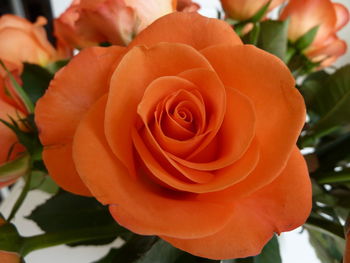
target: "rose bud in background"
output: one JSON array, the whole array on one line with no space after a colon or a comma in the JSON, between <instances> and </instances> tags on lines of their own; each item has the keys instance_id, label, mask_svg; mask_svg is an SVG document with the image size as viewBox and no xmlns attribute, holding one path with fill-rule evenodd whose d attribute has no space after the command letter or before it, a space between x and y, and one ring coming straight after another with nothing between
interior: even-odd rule
<instances>
[{"instance_id":1,"label":"rose bud in background","mask_svg":"<svg viewBox=\"0 0 350 263\"><path fill-rule=\"evenodd\" d=\"M125 45L131 41L132 37L149 24L159 17L164 15L173 11L175 7L172 0L152 0L147 2L139 0L101 0L97 1L85 0L75 0L71 5L59 18L54 21L54 26L55 34L58 40L58 44L61 49L65 47L68 51L75 48L79 49L96 45L105 42L118 45Z\"/></svg>"},{"instance_id":2,"label":"rose bud in background","mask_svg":"<svg viewBox=\"0 0 350 263\"><path fill-rule=\"evenodd\" d=\"M238 21L242 21L247 20L253 17L267 4L268 4L269 0L221 0L221 3L227 17ZM267 11L270 11L285 2L287 0L272 0L269 6Z\"/></svg>"},{"instance_id":3,"label":"rose bud in background","mask_svg":"<svg viewBox=\"0 0 350 263\"><path fill-rule=\"evenodd\" d=\"M177 10L189 12L199 10L198 5L189 0L183 0L179 1L173 0L101 0L97 1L87 0L74 0L71 5L59 18L54 21L54 29L60 50L64 50L69 53L75 48L79 49L91 46L95 46L106 42L117 45L127 45L132 39L137 34L158 18Z\"/></svg>"},{"instance_id":4,"label":"rose bud in background","mask_svg":"<svg viewBox=\"0 0 350 263\"><path fill-rule=\"evenodd\" d=\"M177 1L177 5L176 7L177 11L190 12L194 12L199 10L200 9L200 5L196 3L195 3L191 0L179 0Z\"/></svg>"},{"instance_id":5,"label":"rose bud in background","mask_svg":"<svg viewBox=\"0 0 350 263\"><path fill-rule=\"evenodd\" d=\"M28 157L25 153L25 149L18 141L16 134L7 126L1 122L0 123L0 188L14 183L17 179L25 174L29 165L29 161ZM8 73L0 66L0 119L10 123L14 120L17 121L28 114L24 105L12 84ZM19 77L22 70L22 64L17 65L12 63L3 61L4 64L18 83L20 79Z\"/></svg>"},{"instance_id":6,"label":"rose bud in background","mask_svg":"<svg viewBox=\"0 0 350 263\"><path fill-rule=\"evenodd\" d=\"M306 34L315 34L313 40L306 47L302 46L304 54L313 62L319 63L322 68L330 65L336 61L338 57L346 53L347 45L345 41L338 38L336 33L348 23L349 19L349 12L346 7L338 3L333 3L329 0L290 0L287 6L283 10L280 16L281 21L290 18L288 37L291 42L295 44Z\"/></svg>"},{"instance_id":7,"label":"rose bud in background","mask_svg":"<svg viewBox=\"0 0 350 263\"><path fill-rule=\"evenodd\" d=\"M12 63L19 64L26 62L44 66L50 62L59 59L56 51L53 46L49 42L44 27L43 27L46 23L46 19L43 17L39 17L35 23L32 23L27 20L17 16L11 15L3 15L0 19L0 59L12 62Z\"/></svg>"}]
</instances>

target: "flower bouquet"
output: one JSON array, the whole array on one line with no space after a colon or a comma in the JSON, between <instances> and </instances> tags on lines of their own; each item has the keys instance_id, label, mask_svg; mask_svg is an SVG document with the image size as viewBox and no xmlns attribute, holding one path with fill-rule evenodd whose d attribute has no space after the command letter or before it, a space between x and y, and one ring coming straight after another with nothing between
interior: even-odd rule
<instances>
[{"instance_id":1,"label":"flower bouquet","mask_svg":"<svg viewBox=\"0 0 350 263\"><path fill-rule=\"evenodd\" d=\"M189 0L74 0L65 12L53 21L55 44L49 42L44 27L46 19L39 16L35 23L8 13L0 18L0 187L7 187L19 180L25 181L21 192L10 212L0 216L0 263L25 262L25 256L33 251L63 244L70 246L95 246L108 244L118 238L120 244L95 263L148 263L231 262L282 263L277 236L300 226L307 232L320 260L324 263L350 263L350 245L347 241L350 192L350 65L335 67L334 62L346 52L347 42L336 34L349 22L349 12L344 5L326 0L223 0L216 19L199 15L200 5ZM40 227L44 234L29 236L22 236L12 221L31 190L46 191L51 197L26 216Z\"/></svg>"}]
</instances>

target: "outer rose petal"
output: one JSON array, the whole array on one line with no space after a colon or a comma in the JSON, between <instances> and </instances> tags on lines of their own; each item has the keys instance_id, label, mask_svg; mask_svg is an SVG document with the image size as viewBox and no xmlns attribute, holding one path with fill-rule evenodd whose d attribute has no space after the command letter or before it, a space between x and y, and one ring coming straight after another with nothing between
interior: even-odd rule
<instances>
[{"instance_id":1,"label":"outer rose petal","mask_svg":"<svg viewBox=\"0 0 350 263\"><path fill-rule=\"evenodd\" d=\"M79 125L74 138L73 152L75 164L80 175L95 197L104 204L111 204L110 211L118 223L137 233L147 235L160 234L186 238L201 237L218 232L227 222L231 214L229 202L217 200L210 200L204 201L198 200L196 195L168 190L158 186L145 177L144 171L138 171L138 175L129 173L125 166L116 158L110 150L104 134L103 127L106 100L104 96L94 105ZM114 185L118 188L110 187Z\"/></svg>"},{"instance_id":2,"label":"outer rose petal","mask_svg":"<svg viewBox=\"0 0 350 263\"><path fill-rule=\"evenodd\" d=\"M287 165L283 171L272 183L246 198L235 202L235 208L232 214L231 221L221 230L214 235L198 239L181 239L171 238L163 236L162 238L179 248L198 256L214 259L221 259L240 258L259 254L262 248L272 236L274 232L278 233L291 230L303 224L307 218L311 210L311 185L306 164L298 149L295 146Z\"/></svg>"},{"instance_id":3,"label":"outer rose petal","mask_svg":"<svg viewBox=\"0 0 350 263\"><path fill-rule=\"evenodd\" d=\"M225 11L226 15L234 19L242 21L250 18L254 16L263 6L267 4L269 0L221 0L221 3ZM270 11L287 0L272 0L269 6Z\"/></svg>"},{"instance_id":4,"label":"outer rose petal","mask_svg":"<svg viewBox=\"0 0 350 263\"><path fill-rule=\"evenodd\" d=\"M314 27L320 25L317 34L313 42L315 44L322 43L334 30L336 23L337 19L333 4L330 0L290 0L287 6L286 6L281 14L280 18L284 20L290 17L289 29L288 36L291 41L295 41Z\"/></svg>"},{"instance_id":5,"label":"outer rose petal","mask_svg":"<svg viewBox=\"0 0 350 263\"><path fill-rule=\"evenodd\" d=\"M249 45L241 46L232 46L222 45L208 48L202 51L213 67L225 85L237 89L248 97L252 101L255 108L256 118L256 137L260 146L260 161L254 172L243 181L234 186L232 193L238 196L242 194L246 195L271 182L281 171L285 165L294 146L305 121L305 105L302 97L295 87L294 79L286 66L276 57L268 53Z\"/></svg>"},{"instance_id":6,"label":"outer rose petal","mask_svg":"<svg viewBox=\"0 0 350 263\"><path fill-rule=\"evenodd\" d=\"M120 58L124 53L124 48L120 47L101 48L97 47L84 50L77 55L67 66L57 73L48 90L44 96L38 102L36 108L36 122L40 131L40 139L44 146L43 158L48 169L51 175L57 183L65 189L78 194L88 195L89 192L84 185L75 170L70 150L74 133L82 117L95 101L108 91L110 77L114 69L119 62ZM84 65L90 65L86 68Z\"/></svg>"},{"instance_id":7,"label":"outer rose petal","mask_svg":"<svg viewBox=\"0 0 350 263\"><path fill-rule=\"evenodd\" d=\"M198 50L200 50L213 45L222 44L241 45L242 43L239 37L235 34L230 26L226 22L216 19L207 18L195 13L187 13L174 13L161 18L157 20L143 31L131 42L129 46L132 47L139 45L153 46L154 45L161 42L182 43L189 45ZM203 28L205 28L205 35L203 32Z\"/></svg>"}]
</instances>

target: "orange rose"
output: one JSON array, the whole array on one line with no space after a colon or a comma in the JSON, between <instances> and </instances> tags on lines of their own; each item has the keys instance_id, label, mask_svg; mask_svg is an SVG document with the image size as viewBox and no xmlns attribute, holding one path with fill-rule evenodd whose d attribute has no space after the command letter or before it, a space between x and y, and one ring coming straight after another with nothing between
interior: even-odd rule
<instances>
[{"instance_id":1,"label":"orange rose","mask_svg":"<svg viewBox=\"0 0 350 263\"><path fill-rule=\"evenodd\" d=\"M14 132L2 123L0 123L0 188L12 184L20 177L25 174L27 168L25 159L21 166L16 169L10 171L6 168L11 162L16 160L19 157L23 156L22 154L25 150L23 146L18 143L18 140ZM13 87L4 69L0 68L0 119L11 122L10 116L13 120L23 116L27 113L23 103ZM9 62L5 62L5 64L8 69L17 80L20 81L19 77L22 70L23 69Z\"/></svg>"},{"instance_id":2,"label":"orange rose","mask_svg":"<svg viewBox=\"0 0 350 263\"><path fill-rule=\"evenodd\" d=\"M10 61L16 64L21 64L22 62L26 62L43 65L58 58L55 50L52 45L48 42L46 34L43 26L46 24L46 19L40 16L34 24L31 23L25 19L12 15L3 15L0 19L0 59Z\"/></svg>"},{"instance_id":3,"label":"orange rose","mask_svg":"<svg viewBox=\"0 0 350 263\"><path fill-rule=\"evenodd\" d=\"M269 2L269 0L220 0L223 8L227 16L231 18L239 21L243 21L253 17L261 8ZM284 2L286 2L286 0L272 0L269 6L269 11L275 8L280 5Z\"/></svg>"},{"instance_id":4,"label":"orange rose","mask_svg":"<svg viewBox=\"0 0 350 263\"><path fill-rule=\"evenodd\" d=\"M321 62L321 66L329 66L340 56L346 53L347 46L345 41L341 40L337 37L336 33L348 23L349 19L349 12L344 5L333 3L329 0L290 0L289 4L284 9L280 17L282 20L290 18L288 37L290 41L294 42L313 28L317 26L319 27L315 38L310 46L305 50L305 54L314 62Z\"/></svg>"},{"instance_id":5,"label":"orange rose","mask_svg":"<svg viewBox=\"0 0 350 263\"><path fill-rule=\"evenodd\" d=\"M139 34L127 48L114 46L107 48L96 47L84 50L56 75L44 97L38 101L36 109L36 122L40 130L40 138L44 146L43 158L51 175L57 183L67 190L78 194L93 195L102 203L110 205L110 211L118 223L139 234L159 236L179 248L199 256L216 259L244 257L258 254L274 233L291 230L304 223L311 209L311 187L305 162L295 144L305 120L305 107L302 97L294 86L294 79L285 65L277 58L251 45L244 45L228 24L220 20L205 18L195 13L173 13L158 20Z\"/></svg>"},{"instance_id":6,"label":"orange rose","mask_svg":"<svg viewBox=\"0 0 350 263\"><path fill-rule=\"evenodd\" d=\"M0 250L0 262L3 263L19 263L21 262L20 258L18 254L13 252L3 251ZM0 216L0 227L6 223L4 219Z\"/></svg>"},{"instance_id":7,"label":"orange rose","mask_svg":"<svg viewBox=\"0 0 350 263\"><path fill-rule=\"evenodd\" d=\"M158 18L175 10L176 4L176 0L149 0L147 1L141 0L75 0L69 8L54 22L55 34L58 40L58 45L62 48L70 49L75 48L82 48L97 45L103 42L108 42L113 44L122 45L129 43L134 35L138 33Z\"/></svg>"}]
</instances>

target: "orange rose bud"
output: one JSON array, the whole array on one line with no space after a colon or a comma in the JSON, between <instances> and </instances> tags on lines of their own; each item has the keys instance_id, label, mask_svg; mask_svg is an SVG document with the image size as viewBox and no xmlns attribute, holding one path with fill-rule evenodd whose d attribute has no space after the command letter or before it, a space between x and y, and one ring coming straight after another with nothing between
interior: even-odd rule
<instances>
[{"instance_id":1,"label":"orange rose bud","mask_svg":"<svg viewBox=\"0 0 350 263\"><path fill-rule=\"evenodd\" d=\"M20 263L21 261L20 256L18 254L13 252L3 251L0 250L0 262L3 263ZM7 222L3 219L1 215L0 216L0 227L6 223Z\"/></svg>"},{"instance_id":2,"label":"orange rose bud","mask_svg":"<svg viewBox=\"0 0 350 263\"><path fill-rule=\"evenodd\" d=\"M225 12L226 16L239 21L243 21L253 17L261 8L269 2L269 0L220 0L223 8ZM270 4L268 9L269 11L275 8L285 2L287 1L285 0L272 0Z\"/></svg>"},{"instance_id":3,"label":"orange rose bud","mask_svg":"<svg viewBox=\"0 0 350 263\"><path fill-rule=\"evenodd\" d=\"M25 19L12 15L4 15L0 17L0 59L9 61L13 63L18 64L25 62L42 65L45 65L50 62L57 59L57 55L55 49L48 41L44 27L43 27L46 23L46 19L43 17L39 17L35 23L33 24Z\"/></svg>"},{"instance_id":4,"label":"orange rose bud","mask_svg":"<svg viewBox=\"0 0 350 263\"><path fill-rule=\"evenodd\" d=\"M22 154L25 150L23 146L18 143L18 140L14 132L4 124L0 122L0 188L11 184L26 173L29 163L28 156ZM0 67L0 119L11 123L10 117L16 120L20 117L22 117L27 113L23 103L13 87L8 75L3 68ZM22 65L17 65L4 61L5 66L18 81L20 81L19 76L22 70Z\"/></svg>"},{"instance_id":5,"label":"orange rose bud","mask_svg":"<svg viewBox=\"0 0 350 263\"><path fill-rule=\"evenodd\" d=\"M75 0L69 8L54 22L55 34L58 40L58 44L61 50L65 50L75 48L83 48L96 45L100 43L107 42L118 45L125 45L131 41L133 36L137 34L155 20L160 17L174 11L176 7L176 2L169 0L150 0L146 1L142 0Z\"/></svg>"},{"instance_id":6,"label":"orange rose bud","mask_svg":"<svg viewBox=\"0 0 350 263\"><path fill-rule=\"evenodd\" d=\"M288 4L284 9L280 17L283 20L290 18L288 37L290 41L295 42L301 37L313 28L318 27L316 35L312 43L304 52L313 62L320 62L322 67L329 66L339 57L346 53L347 47L346 42L339 39L335 34L349 22L349 12L344 5L333 3L329 0L290 0Z\"/></svg>"},{"instance_id":7,"label":"orange rose bud","mask_svg":"<svg viewBox=\"0 0 350 263\"><path fill-rule=\"evenodd\" d=\"M139 234L159 236L176 247L198 256L214 259L240 258L258 254L274 234L294 229L304 223L311 210L311 186L305 161L295 144L305 121L305 105L302 97L296 88L293 76L283 62L274 56L251 45L244 45L228 24L221 20L205 18L196 13L177 12L160 18L140 33L127 48L116 46L87 48L74 57L69 64L56 75L45 95L38 101L35 114L44 148L43 157L50 174L64 189L78 194L95 196L102 204L110 205L110 212L118 223Z\"/></svg>"}]
</instances>

